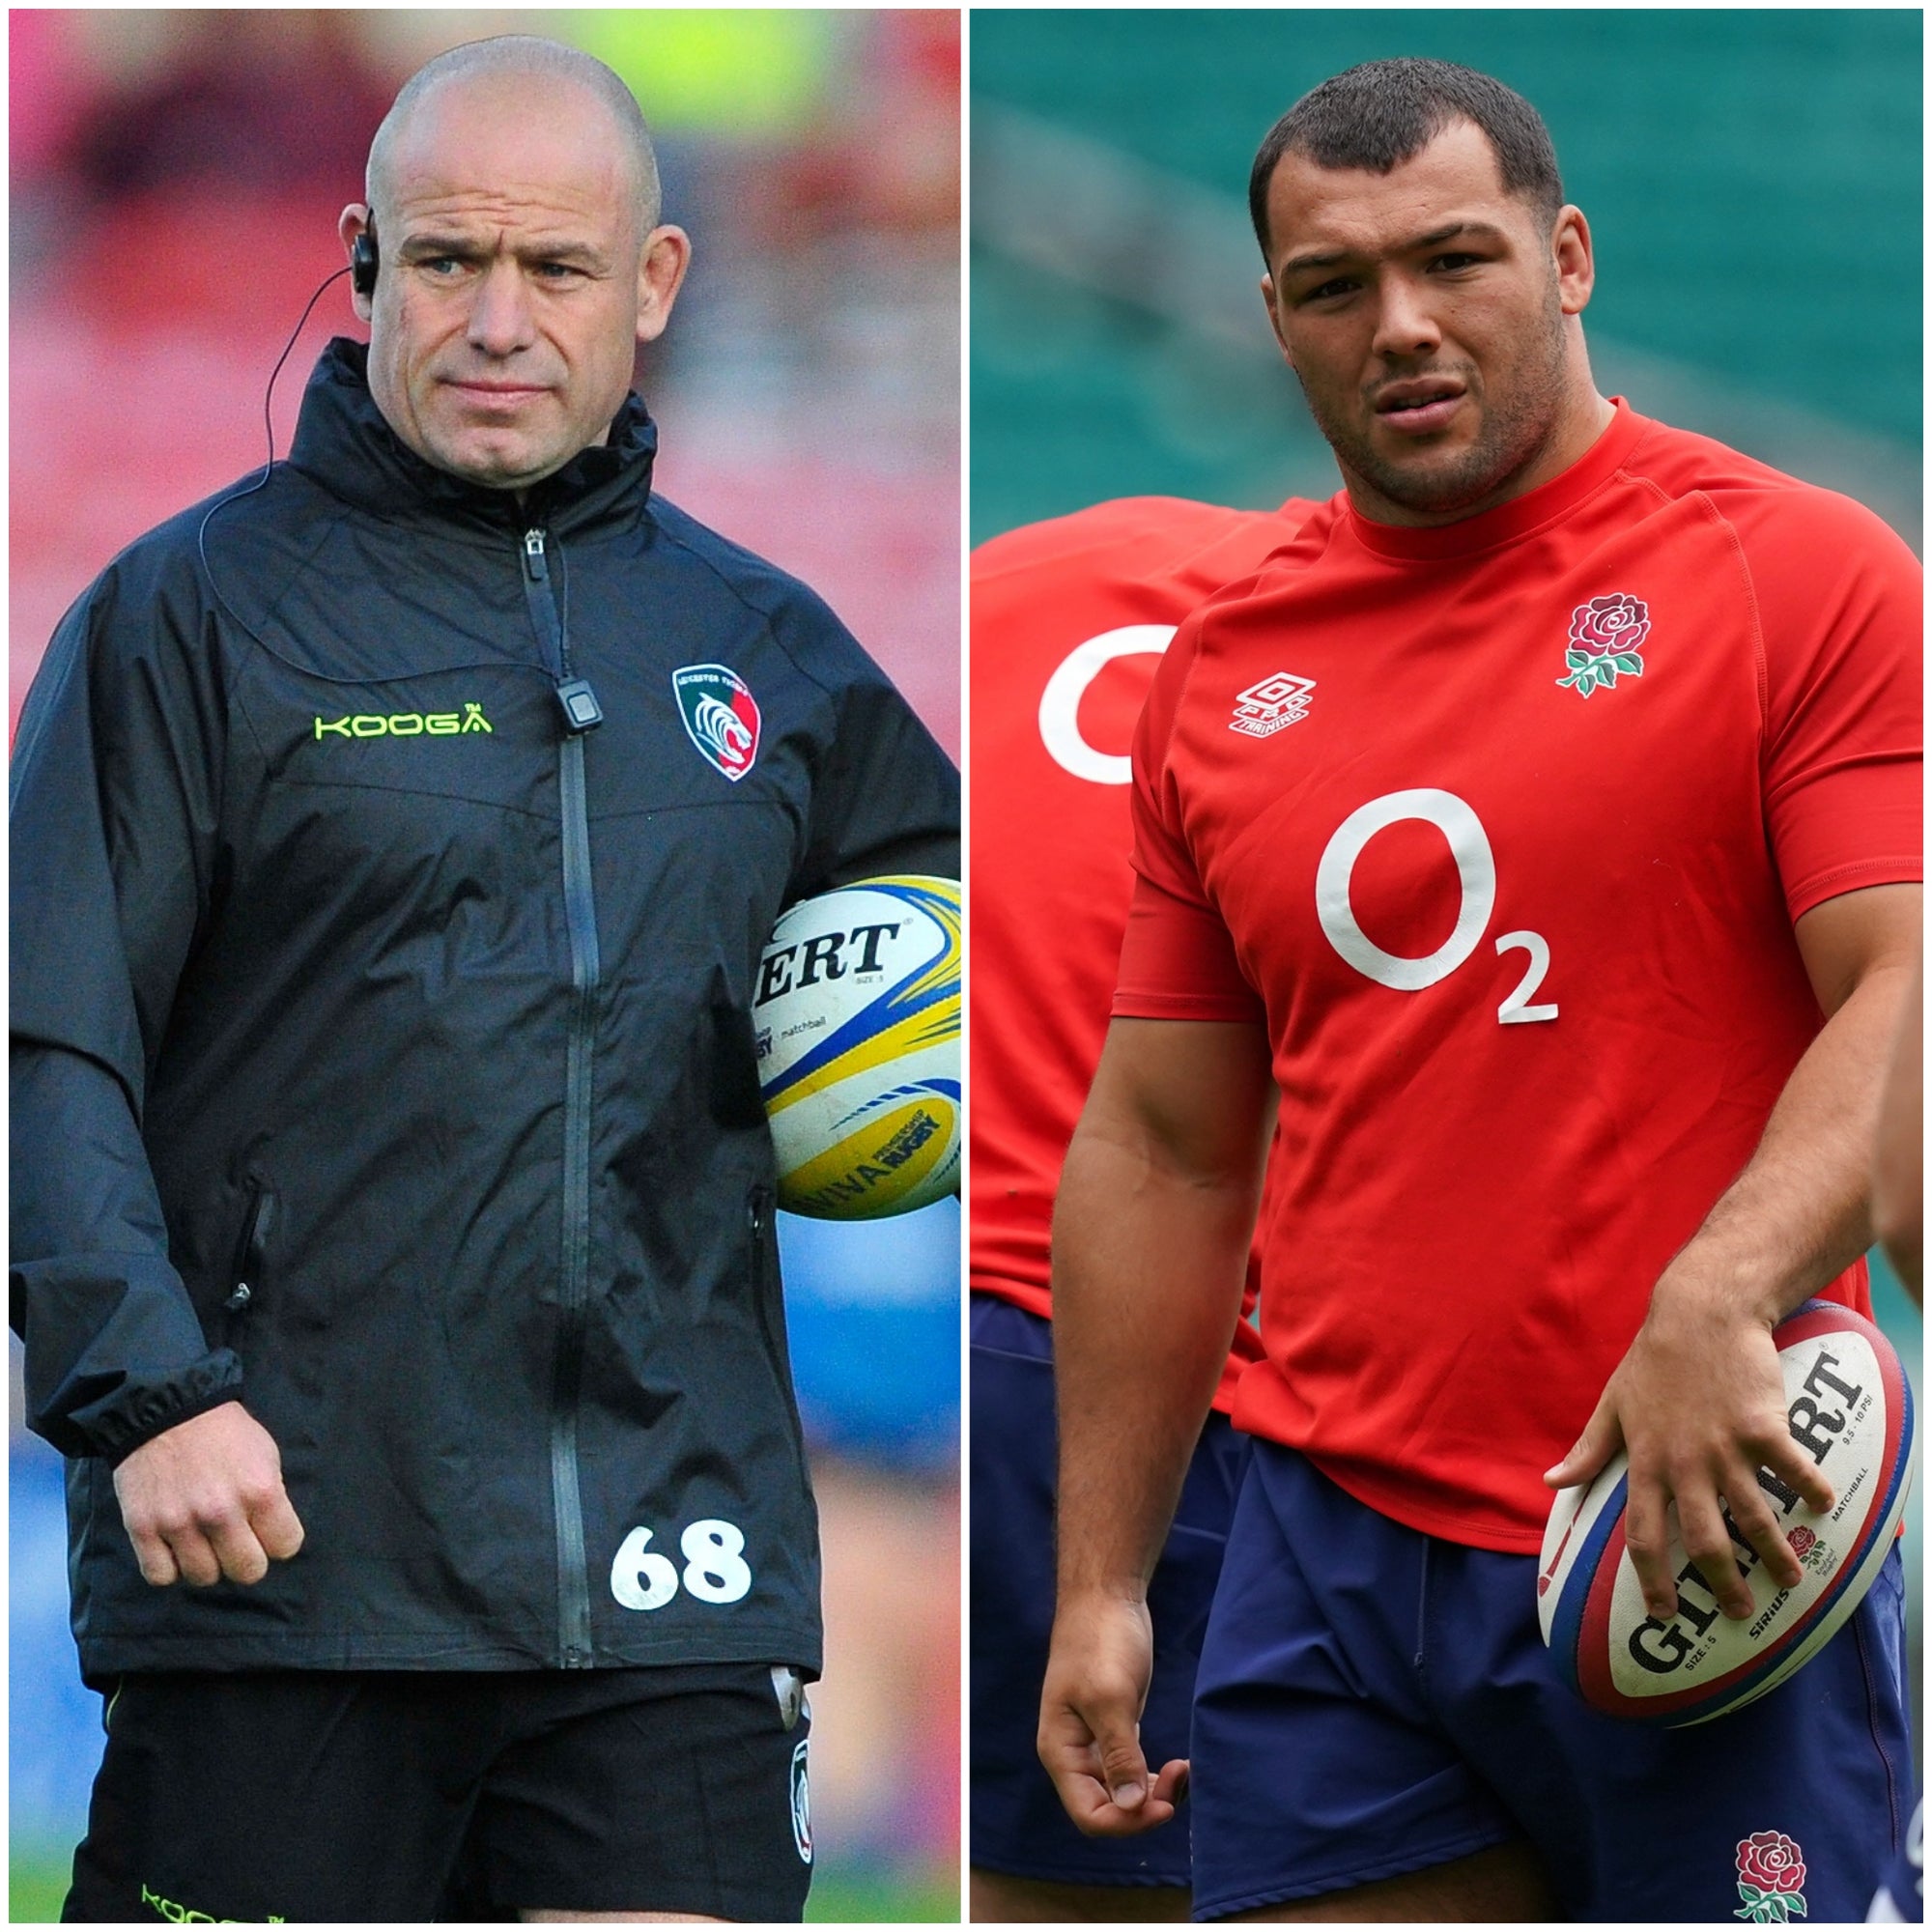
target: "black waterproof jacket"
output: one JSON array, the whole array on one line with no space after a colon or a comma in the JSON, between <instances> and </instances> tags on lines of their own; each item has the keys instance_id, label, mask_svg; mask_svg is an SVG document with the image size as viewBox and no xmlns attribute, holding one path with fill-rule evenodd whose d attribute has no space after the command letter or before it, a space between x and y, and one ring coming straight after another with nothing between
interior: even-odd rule
<instances>
[{"instance_id":1,"label":"black waterproof jacket","mask_svg":"<svg viewBox=\"0 0 1932 1932\"><path fill-rule=\"evenodd\" d=\"M334 342L311 378L291 457L260 491L188 510L117 557L61 624L28 700L14 752L13 834L13 1287L32 1426L69 1456L73 1624L88 1678L163 1667L519 1668L714 1660L820 1664L816 1527L790 1384L772 1217L774 1161L755 1079L751 1005L759 952L788 901L867 874L957 870L957 774L890 684L811 591L649 494L655 432L635 397L599 445L517 503L430 469L395 440L368 395L361 347ZM141 1581L112 1490L113 1463L164 1428L237 1395L274 1436L306 1545L258 1586L157 1590ZM587 684L603 722L578 730L565 712Z\"/></svg>"}]
</instances>

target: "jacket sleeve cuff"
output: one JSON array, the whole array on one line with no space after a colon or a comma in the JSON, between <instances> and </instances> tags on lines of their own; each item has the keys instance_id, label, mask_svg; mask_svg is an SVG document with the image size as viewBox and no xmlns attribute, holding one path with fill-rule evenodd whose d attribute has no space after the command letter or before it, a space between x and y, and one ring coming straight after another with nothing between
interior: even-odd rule
<instances>
[{"instance_id":1,"label":"jacket sleeve cuff","mask_svg":"<svg viewBox=\"0 0 1932 1932\"><path fill-rule=\"evenodd\" d=\"M24 1387L27 1425L66 1457L119 1460L167 1429L240 1394L242 1378L242 1361L229 1347L212 1347L177 1272L162 1255L114 1251L81 1251L14 1262L10 1271L25 1351Z\"/></svg>"},{"instance_id":2,"label":"jacket sleeve cuff","mask_svg":"<svg viewBox=\"0 0 1932 1932\"><path fill-rule=\"evenodd\" d=\"M232 1350L223 1349L213 1352L161 1382L125 1384L114 1402L88 1418L86 1427L98 1452L112 1467L165 1431L242 1396L242 1366Z\"/></svg>"}]
</instances>

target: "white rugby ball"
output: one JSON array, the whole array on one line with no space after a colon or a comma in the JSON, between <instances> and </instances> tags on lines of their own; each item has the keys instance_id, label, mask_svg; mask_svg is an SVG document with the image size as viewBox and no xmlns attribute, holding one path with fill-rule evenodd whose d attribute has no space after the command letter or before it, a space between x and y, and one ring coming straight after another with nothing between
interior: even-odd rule
<instances>
[{"instance_id":1,"label":"white rugby ball","mask_svg":"<svg viewBox=\"0 0 1932 1932\"><path fill-rule=\"evenodd\" d=\"M804 900L783 914L763 955L753 1009L760 1086L777 1153L780 1207L820 1219L864 1219L909 1211L957 1190L962 1138L960 1038L961 938L960 887L953 881L909 874L863 881Z\"/></svg>"},{"instance_id":2,"label":"white rugby ball","mask_svg":"<svg viewBox=\"0 0 1932 1932\"><path fill-rule=\"evenodd\" d=\"M1739 1549L1754 1608L1747 1620L1724 1617L1673 1532L1670 1555L1678 1590L1678 1612L1666 1622L1649 1617L1624 1540L1627 1463L1620 1453L1590 1484L1559 1492L1546 1531L1537 1581L1542 1634L1561 1675L1594 1707L1610 1715L1680 1727L1708 1721L1766 1693L1796 1671L1852 1616L1889 1552L1910 1487L1916 1449L1912 1394L1894 1350L1878 1327L1842 1304L1809 1300L1776 1328L1791 1435L1814 1459L1834 1491L1834 1507L1822 1516L1761 1471L1759 1480L1804 1567L1803 1581L1786 1591L1771 1580L1754 1552Z\"/></svg>"}]
</instances>

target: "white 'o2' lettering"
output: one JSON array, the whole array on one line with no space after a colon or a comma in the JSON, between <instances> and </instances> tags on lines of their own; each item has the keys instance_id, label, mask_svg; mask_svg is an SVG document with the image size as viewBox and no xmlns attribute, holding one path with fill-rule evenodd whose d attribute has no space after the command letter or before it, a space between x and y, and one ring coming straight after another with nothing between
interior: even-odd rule
<instances>
[{"instance_id":1,"label":"white 'o2' lettering","mask_svg":"<svg viewBox=\"0 0 1932 1932\"><path fill-rule=\"evenodd\" d=\"M1316 889L1318 914L1324 932L1341 956L1368 978L1396 990L1420 990L1446 977L1471 954L1494 908L1495 877L1492 850L1478 817L1463 801L1445 791L1424 788L1396 792L1374 800L1350 814L1329 840L1318 867ZM1448 939L1434 952L1416 959L1387 952L1368 939L1355 919L1349 895L1353 867L1372 837L1393 824L1412 818L1435 825L1446 837L1461 877L1462 898L1457 924Z\"/></svg>"},{"instance_id":2,"label":"white 'o2' lettering","mask_svg":"<svg viewBox=\"0 0 1932 1932\"><path fill-rule=\"evenodd\" d=\"M1452 792L1419 787L1378 797L1350 814L1332 836L1317 867L1316 908L1323 931L1342 958L1372 980L1399 991L1418 991L1445 979L1472 955L1493 912L1496 888L1494 857L1487 834L1473 809ZM1405 820L1420 820L1435 826L1446 838L1459 873L1462 898L1455 927L1443 945L1428 955L1410 957L1388 952L1367 938L1355 917L1350 900L1352 869L1375 834ZM1495 943L1498 954L1519 947L1530 952L1529 966L1518 987L1500 1004L1497 1016L1500 1024L1554 1020L1556 1004L1527 1005L1548 969L1549 950L1542 935L1522 929L1500 937Z\"/></svg>"},{"instance_id":3,"label":"white 'o2' lettering","mask_svg":"<svg viewBox=\"0 0 1932 1932\"><path fill-rule=\"evenodd\" d=\"M1494 941L1498 956L1514 948L1520 948L1530 954L1529 962L1522 979L1498 1008L1498 1022L1504 1024L1552 1020L1558 1016L1556 1004L1532 1005L1526 1004L1543 980L1549 964L1549 949L1547 941L1535 931L1520 930L1500 936Z\"/></svg>"},{"instance_id":4,"label":"white 'o2' lettering","mask_svg":"<svg viewBox=\"0 0 1932 1932\"><path fill-rule=\"evenodd\" d=\"M708 1519L694 1522L681 1533L680 1548L685 1559L682 1585L693 1597L714 1605L730 1605L743 1599L752 1588L753 1574L741 1555L746 1542L741 1530L727 1520ZM639 1525L626 1534L611 1564L611 1580L612 1595L623 1607L642 1611L659 1610L677 1594L680 1575L669 1557L649 1549L653 1531Z\"/></svg>"},{"instance_id":5,"label":"white 'o2' lettering","mask_svg":"<svg viewBox=\"0 0 1932 1932\"><path fill-rule=\"evenodd\" d=\"M1042 743L1049 753L1070 776L1101 784L1125 784L1131 781L1130 757L1099 753L1080 733L1077 716L1080 699L1100 670L1113 659L1125 655L1164 653L1179 628L1172 625L1140 624L1122 627L1095 636L1079 644L1055 669L1042 692L1037 718Z\"/></svg>"}]
</instances>

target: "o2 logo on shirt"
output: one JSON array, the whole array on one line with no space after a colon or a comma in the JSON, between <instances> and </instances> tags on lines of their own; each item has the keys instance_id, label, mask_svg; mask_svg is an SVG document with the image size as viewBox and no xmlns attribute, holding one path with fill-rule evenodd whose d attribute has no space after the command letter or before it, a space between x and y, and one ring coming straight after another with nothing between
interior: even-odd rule
<instances>
[{"instance_id":1,"label":"o2 logo on shirt","mask_svg":"<svg viewBox=\"0 0 1932 1932\"><path fill-rule=\"evenodd\" d=\"M1102 668L1116 658L1137 654L1163 655L1177 632L1178 625L1143 624L1118 628L1083 641L1065 659L1048 679L1037 709L1041 742L1054 760L1072 777L1100 784L1124 785L1131 781L1130 757L1100 753L1081 735L1077 715L1083 696Z\"/></svg>"},{"instance_id":2,"label":"o2 logo on shirt","mask_svg":"<svg viewBox=\"0 0 1932 1932\"><path fill-rule=\"evenodd\" d=\"M1327 842L1317 868L1316 908L1323 931L1341 958L1372 980L1399 991L1418 991L1446 978L1473 954L1493 911L1496 882L1493 854L1484 827L1472 808L1451 792L1426 787L1385 794L1350 812ZM1448 939L1433 952L1416 958L1390 953L1369 939L1356 920L1350 900L1351 874L1362 852L1376 833L1406 819L1433 823L1446 838L1461 879L1461 903L1457 922ZM1496 1009L1500 1025L1555 1020L1557 1004L1529 1004L1548 970L1550 955L1547 940L1535 931L1520 930L1499 936L1493 944L1498 956L1518 948L1530 955L1522 980Z\"/></svg>"},{"instance_id":3,"label":"o2 logo on shirt","mask_svg":"<svg viewBox=\"0 0 1932 1932\"><path fill-rule=\"evenodd\" d=\"M693 1522L682 1533L678 1544L685 1560L681 1580L678 1568L667 1555L649 1548L654 1534L648 1527L635 1527L625 1536L613 1559L610 1578L612 1595L623 1608L649 1612L663 1607L676 1596L680 1587L701 1602L724 1606L743 1600L752 1588L753 1575L742 1554L746 1541L739 1527L724 1519L706 1519Z\"/></svg>"}]
</instances>

